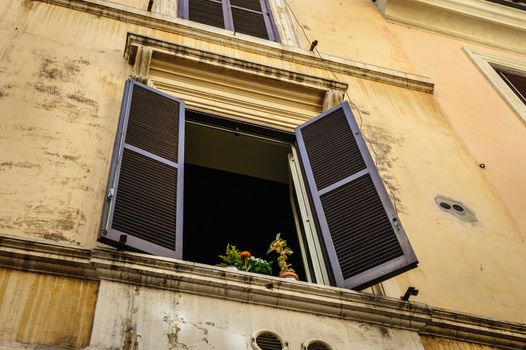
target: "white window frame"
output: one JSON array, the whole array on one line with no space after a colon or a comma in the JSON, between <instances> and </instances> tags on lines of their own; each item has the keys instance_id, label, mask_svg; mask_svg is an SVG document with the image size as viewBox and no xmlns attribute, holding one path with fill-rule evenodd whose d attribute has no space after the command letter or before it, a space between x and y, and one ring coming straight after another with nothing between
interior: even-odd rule
<instances>
[{"instance_id":1,"label":"white window frame","mask_svg":"<svg viewBox=\"0 0 526 350\"><path fill-rule=\"evenodd\" d=\"M507 84L497 72L496 69L522 76L526 76L526 62L498 56L491 54L481 52L465 47L463 48L466 53L497 91L520 118L522 122L526 125L526 106L519 98L516 94Z\"/></svg>"}]
</instances>

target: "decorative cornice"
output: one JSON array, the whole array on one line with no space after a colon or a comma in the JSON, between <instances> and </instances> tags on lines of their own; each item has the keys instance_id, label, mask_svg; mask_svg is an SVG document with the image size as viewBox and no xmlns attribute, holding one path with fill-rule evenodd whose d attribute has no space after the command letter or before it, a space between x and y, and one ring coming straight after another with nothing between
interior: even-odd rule
<instances>
[{"instance_id":1,"label":"decorative cornice","mask_svg":"<svg viewBox=\"0 0 526 350\"><path fill-rule=\"evenodd\" d=\"M131 33L128 33L126 45L124 54L131 64L135 64L135 59L137 56L138 48L143 47L147 48L155 52L165 53L171 56L182 58L196 62L203 63L243 73L260 76L265 78L283 81L324 91L329 90L335 90L344 92L348 89L348 84L337 81L277 68L270 66L226 56L174 43L163 41L149 37Z\"/></svg>"},{"instance_id":2,"label":"decorative cornice","mask_svg":"<svg viewBox=\"0 0 526 350\"><path fill-rule=\"evenodd\" d=\"M377 5L385 18L391 21L419 28L433 32L491 46L497 48L519 53L526 53L526 13L522 10L504 6L483 0L378 0ZM486 35L481 34L486 26L490 34Z\"/></svg>"},{"instance_id":3,"label":"decorative cornice","mask_svg":"<svg viewBox=\"0 0 526 350\"><path fill-rule=\"evenodd\" d=\"M292 62L310 67L324 69L330 68L334 73L340 73L429 93L433 92L434 85L429 78L341 58L325 55L320 58L314 52L277 43L196 23L178 18L174 18L102 0L32 0L44 2L77 10L92 14L147 27L192 38L199 40L245 51L268 57Z\"/></svg>"},{"instance_id":4,"label":"decorative cornice","mask_svg":"<svg viewBox=\"0 0 526 350\"><path fill-rule=\"evenodd\" d=\"M432 307L422 303L406 302L391 298L303 282L290 282L279 278L240 272L232 272L218 267L103 248L90 249L49 243L42 241L32 241L0 234L0 267L95 280L108 280L160 289L172 290L215 298L224 298L245 303L277 307L302 312L383 325L389 327L411 330L421 334L454 339L508 349L526 348L526 325L517 323L494 320Z\"/></svg>"}]
</instances>

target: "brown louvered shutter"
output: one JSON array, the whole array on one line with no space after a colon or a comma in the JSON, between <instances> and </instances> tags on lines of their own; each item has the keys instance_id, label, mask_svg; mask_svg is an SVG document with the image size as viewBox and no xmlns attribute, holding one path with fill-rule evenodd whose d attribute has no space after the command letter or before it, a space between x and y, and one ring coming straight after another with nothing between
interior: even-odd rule
<instances>
[{"instance_id":1,"label":"brown louvered shutter","mask_svg":"<svg viewBox=\"0 0 526 350\"><path fill-rule=\"evenodd\" d=\"M182 258L182 218L184 147L184 102L130 79L126 83L121 109L118 131L113 156L107 195L104 207L100 240L104 242L162 256Z\"/></svg>"},{"instance_id":2,"label":"brown louvered shutter","mask_svg":"<svg viewBox=\"0 0 526 350\"><path fill-rule=\"evenodd\" d=\"M273 24L269 8L266 0L229 0L230 5L231 15L233 26L233 31L265 39L277 41L277 36Z\"/></svg>"},{"instance_id":3,"label":"brown louvered shutter","mask_svg":"<svg viewBox=\"0 0 526 350\"><path fill-rule=\"evenodd\" d=\"M496 71L500 76L525 105L526 103L526 77L517 75L512 73L506 72L499 70Z\"/></svg>"},{"instance_id":4,"label":"brown louvered shutter","mask_svg":"<svg viewBox=\"0 0 526 350\"><path fill-rule=\"evenodd\" d=\"M187 9L188 13L187 19L197 22L221 28L225 28L225 22L223 9L223 5L222 1L208 0L187 0L188 5Z\"/></svg>"},{"instance_id":5,"label":"brown louvered shutter","mask_svg":"<svg viewBox=\"0 0 526 350\"><path fill-rule=\"evenodd\" d=\"M324 244L327 250L327 256L337 286L355 289L362 289L417 266L417 259L401 225L365 143L348 103L344 103L298 127L296 133L300 155Z\"/></svg>"},{"instance_id":6,"label":"brown louvered shutter","mask_svg":"<svg viewBox=\"0 0 526 350\"><path fill-rule=\"evenodd\" d=\"M186 19L236 32L274 41L278 41L277 31L274 25L272 15L267 0L181 0L179 3L179 16Z\"/></svg>"}]
</instances>

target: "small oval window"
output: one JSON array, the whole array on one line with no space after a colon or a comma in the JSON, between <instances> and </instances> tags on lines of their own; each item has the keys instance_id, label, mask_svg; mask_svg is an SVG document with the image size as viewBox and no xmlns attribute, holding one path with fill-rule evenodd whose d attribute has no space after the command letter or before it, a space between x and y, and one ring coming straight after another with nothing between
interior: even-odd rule
<instances>
[{"instance_id":1,"label":"small oval window","mask_svg":"<svg viewBox=\"0 0 526 350\"><path fill-rule=\"evenodd\" d=\"M255 332L252 337L252 347L256 350L286 350L286 344L283 340L281 336L274 332L266 330L261 330Z\"/></svg>"}]
</instances>

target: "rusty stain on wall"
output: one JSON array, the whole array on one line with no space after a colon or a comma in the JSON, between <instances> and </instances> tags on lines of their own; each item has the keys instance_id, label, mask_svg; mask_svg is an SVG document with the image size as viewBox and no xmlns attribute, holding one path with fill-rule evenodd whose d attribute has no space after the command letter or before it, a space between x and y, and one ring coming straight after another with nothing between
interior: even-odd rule
<instances>
[{"instance_id":1,"label":"rusty stain on wall","mask_svg":"<svg viewBox=\"0 0 526 350\"><path fill-rule=\"evenodd\" d=\"M10 270L0 269L0 340L64 347L72 349L79 349L88 345L90 337L98 289L98 282Z\"/></svg>"}]
</instances>

